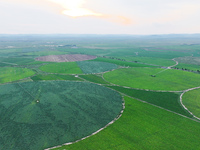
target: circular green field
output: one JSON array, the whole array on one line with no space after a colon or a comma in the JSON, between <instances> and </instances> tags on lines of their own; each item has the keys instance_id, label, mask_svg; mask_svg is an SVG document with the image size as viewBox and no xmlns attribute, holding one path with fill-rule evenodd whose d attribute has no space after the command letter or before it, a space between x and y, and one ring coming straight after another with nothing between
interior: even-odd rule
<instances>
[{"instance_id":1,"label":"circular green field","mask_svg":"<svg viewBox=\"0 0 200 150\"><path fill-rule=\"evenodd\" d=\"M0 69L0 83L3 83L15 81L29 77L35 74L35 72L31 70L26 68L10 67L3 67L1 68Z\"/></svg>"},{"instance_id":2,"label":"circular green field","mask_svg":"<svg viewBox=\"0 0 200 150\"><path fill-rule=\"evenodd\" d=\"M193 115L197 116L196 117L200 118L200 96L199 92L200 94L200 89L194 89L196 90L189 91L184 94L183 97L182 101L185 106L185 108L186 106L188 110L193 113Z\"/></svg>"},{"instance_id":3,"label":"circular green field","mask_svg":"<svg viewBox=\"0 0 200 150\"><path fill-rule=\"evenodd\" d=\"M194 87L200 86L200 75L195 73L178 70L172 69L151 68L124 68L122 69L114 70L114 71L106 73L103 75L105 79L106 80L110 82L118 85L131 87L133 88L146 89L155 90L174 91L178 91L188 89ZM156 75L153 78L152 75Z\"/></svg>"},{"instance_id":4,"label":"circular green field","mask_svg":"<svg viewBox=\"0 0 200 150\"><path fill-rule=\"evenodd\" d=\"M53 81L49 81L45 82L30 82L0 85L0 116L1 114L0 128L1 132L0 149L10 149L21 150L23 149L38 150L47 148L73 141L80 139L93 133L107 124L119 115L122 108L122 100L120 94L108 88L87 82Z\"/></svg>"}]
</instances>

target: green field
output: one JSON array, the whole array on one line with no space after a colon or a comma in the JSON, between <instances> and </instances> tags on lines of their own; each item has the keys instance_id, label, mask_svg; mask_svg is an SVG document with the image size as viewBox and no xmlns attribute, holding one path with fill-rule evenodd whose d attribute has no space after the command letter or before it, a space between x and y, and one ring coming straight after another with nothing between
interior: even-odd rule
<instances>
[{"instance_id":1,"label":"green field","mask_svg":"<svg viewBox=\"0 0 200 150\"><path fill-rule=\"evenodd\" d=\"M118 68L118 66L114 64L110 63L101 62L85 61L81 61L77 62L77 63L79 67L80 67L83 72L83 73L88 74L95 73L99 73L108 71Z\"/></svg>"},{"instance_id":2,"label":"green field","mask_svg":"<svg viewBox=\"0 0 200 150\"><path fill-rule=\"evenodd\" d=\"M26 68L10 67L2 67L4 68L0 68L0 83L3 83L15 81L29 77L34 75L35 73L35 72L31 70Z\"/></svg>"},{"instance_id":3,"label":"green field","mask_svg":"<svg viewBox=\"0 0 200 150\"><path fill-rule=\"evenodd\" d=\"M69 74L81 74L83 73L81 69L79 67L76 62L62 62L60 63L55 63L44 65L39 68L40 69L45 72L54 73Z\"/></svg>"},{"instance_id":4,"label":"green field","mask_svg":"<svg viewBox=\"0 0 200 150\"><path fill-rule=\"evenodd\" d=\"M147 89L154 90L173 91L178 91L188 89L194 87L200 86L200 75L198 74L193 73L179 70L172 69L168 69L164 71L164 69L156 68L124 68L116 70L106 73L103 75L105 79L105 80L118 85L132 87L132 88ZM157 75L154 77L150 76L152 75Z\"/></svg>"},{"instance_id":5,"label":"green field","mask_svg":"<svg viewBox=\"0 0 200 150\"><path fill-rule=\"evenodd\" d=\"M194 115L199 118L200 118L200 97L199 92L200 94L200 89L196 89L196 90L189 91L184 94L183 97L182 101L184 105L188 108L189 111L193 113L193 115Z\"/></svg>"},{"instance_id":6,"label":"green field","mask_svg":"<svg viewBox=\"0 0 200 150\"><path fill-rule=\"evenodd\" d=\"M74 144L54 149L61 150L109 150L143 150L141 149L152 150L196 150L200 148L199 139L200 128L199 123L184 117L175 114L148 104L132 99L128 97L125 97L126 108L121 118L111 125L99 133L84 140Z\"/></svg>"},{"instance_id":7,"label":"green field","mask_svg":"<svg viewBox=\"0 0 200 150\"><path fill-rule=\"evenodd\" d=\"M120 60L105 58L99 57L93 60L90 61L98 61L112 63L120 66L124 66L129 67L127 66L132 67L152 67L154 66L143 64L131 62L121 61Z\"/></svg>"},{"instance_id":8,"label":"green field","mask_svg":"<svg viewBox=\"0 0 200 150\"><path fill-rule=\"evenodd\" d=\"M53 74L49 74L47 75L37 75L30 78L34 81L49 80L70 80L75 81L73 80L78 81L84 81L79 78L74 77L76 76L70 75L65 75Z\"/></svg>"},{"instance_id":9,"label":"green field","mask_svg":"<svg viewBox=\"0 0 200 150\"><path fill-rule=\"evenodd\" d=\"M175 64L176 64L173 60L167 59L158 58L144 57L134 57L129 56L125 57L121 57L119 58L124 59L128 61L136 61L140 63L153 64L153 65L164 66L171 66Z\"/></svg>"},{"instance_id":10,"label":"green field","mask_svg":"<svg viewBox=\"0 0 200 150\"><path fill-rule=\"evenodd\" d=\"M88 75L82 75L78 76L88 81L100 84L110 84L104 80L102 80L104 79L100 76L90 74Z\"/></svg>"},{"instance_id":11,"label":"green field","mask_svg":"<svg viewBox=\"0 0 200 150\"><path fill-rule=\"evenodd\" d=\"M59 81L47 81L45 82L30 82L20 83L1 85L0 88L0 112L2 116L0 120L1 139L0 144L0 149L11 149L20 150L25 149L36 150L41 150L50 147L74 141L89 135L108 124L111 121L119 115L122 108L122 98L118 93L105 87L90 83L85 82Z\"/></svg>"},{"instance_id":12,"label":"green field","mask_svg":"<svg viewBox=\"0 0 200 150\"><path fill-rule=\"evenodd\" d=\"M180 92L179 94L170 92L158 92L148 91L140 90L125 88L117 86L108 86L108 87L125 94L127 95L143 101L145 101L147 102L171 111L181 114L188 117L192 117L192 115L185 110L180 104Z\"/></svg>"}]
</instances>

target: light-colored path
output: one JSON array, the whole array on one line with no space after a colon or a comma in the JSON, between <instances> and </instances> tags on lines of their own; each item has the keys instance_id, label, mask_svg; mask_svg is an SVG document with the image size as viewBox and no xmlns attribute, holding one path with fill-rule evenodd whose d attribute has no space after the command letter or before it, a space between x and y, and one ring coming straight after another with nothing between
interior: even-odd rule
<instances>
[{"instance_id":1,"label":"light-colored path","mask_svg":"<svg viewBox=\"0 0 200 150\"><path fill-rule=\"evenodd\" d=\"M176 62L176 64L168 67L169 68L171 68L177 66L179 64L178 61L175 60L175 58L171 59Z\"/></svg>"}]
</instances>

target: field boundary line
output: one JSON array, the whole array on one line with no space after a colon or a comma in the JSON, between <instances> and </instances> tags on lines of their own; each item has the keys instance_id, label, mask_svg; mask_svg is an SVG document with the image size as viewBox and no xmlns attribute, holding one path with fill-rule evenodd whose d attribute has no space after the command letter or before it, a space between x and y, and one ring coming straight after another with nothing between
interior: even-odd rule
<instances>
[{"instance_id":1,"label":"field boundary line","mask_svg":"<svg viewBox=\"0 0 200 150\"><path fill-rule=\"evenodd\" d=\"M189 111L187 107L183 104L182 99L183 95L187 92L197 89L199 89L200 87L194 87L196 88L191 88L184 91L180 96L180 102L184 109L190 113L193 117L199 120L200 120L200 118L196 117L191 111Z\"/></svg>"}]
</instances>

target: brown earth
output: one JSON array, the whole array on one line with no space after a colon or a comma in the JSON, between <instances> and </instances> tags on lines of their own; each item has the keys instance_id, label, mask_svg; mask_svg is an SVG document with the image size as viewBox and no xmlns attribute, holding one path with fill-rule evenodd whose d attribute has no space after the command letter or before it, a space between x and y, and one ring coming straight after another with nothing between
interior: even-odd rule
<instances>
[{"instance_id":1,"label":"brown earth","mask_svg":"<svg viewBox=\"0 0 200 150\"><path fill-rule=\"evenodd\" d=\"M88 55L74 54L69 54L65 55L52 55L39 57L35 58L35 60L40 61L55 62L68 62L81 61L94 59L97 57L95 56Z\"/></svg>"}]
</instances>

